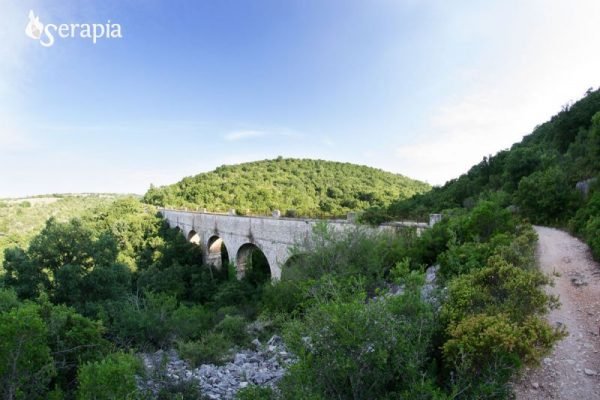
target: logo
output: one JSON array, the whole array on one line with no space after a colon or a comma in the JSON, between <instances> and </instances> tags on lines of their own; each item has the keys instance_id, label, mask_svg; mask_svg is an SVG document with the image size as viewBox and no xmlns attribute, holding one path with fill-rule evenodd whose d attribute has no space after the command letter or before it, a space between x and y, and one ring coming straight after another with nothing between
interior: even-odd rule
<instances>
[{"instance_id":1,"label":"logo","mask_svg":"<svg viewBox=\"0 0 600 400\"><path fill-rule=\"evenodd\" d=\"M53 46L57 39L73 39L78 38L86 40L91 40L94 45L100 40L111 39L119 39L123 37L122 34L121 25L117 23L111 23L110 19L105 24L93 23L80 23L44 24L40 21L40 17L35 15L34 10L29 10L29 21L25 29L25 34L30 38L38 41L44 47L49 47Z\"/></svg>"},{"instance_id":2,"label":"logo","mask_svg":"<svg viewBox=\"0 0 600 400\"><path fill-rule=\"evenodd\" d=\"M29 12L29 22L25 30L26 35L32 39L39 40L42 34L43 28L44 28L43 24L39 21L39 17L40 16L36 17L32 9Z\"/></svg>"}]
</instances>

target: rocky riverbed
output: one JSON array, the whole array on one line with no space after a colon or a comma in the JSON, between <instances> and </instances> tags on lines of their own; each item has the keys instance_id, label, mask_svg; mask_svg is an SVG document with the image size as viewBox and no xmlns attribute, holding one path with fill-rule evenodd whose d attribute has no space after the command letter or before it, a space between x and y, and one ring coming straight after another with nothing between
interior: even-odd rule
<instances>
[{"instance_id":1,"label":"rocky riverbed","mask_svg":"<svg viewBox=\"0 0 600 400\"><path fill-rule=\"evenodd\" d=\"M295 357L288 352L280 336L274 336L264 345L256 338L252 343L255 349L245 349L236 353L232 361L221 366L205 364L193 369L186 361L181 359L175 350L164 351L160 350L154 353L141 355L148 378L139 380L139 385L142 390L157 394L165 383L176 384L194 382L198 385L203 395L209 399L234 399L238 390L253 385L273 387L284 374L287 367L295 361ZM155 379L159 374L162 379Z\"/></svg>"}]
</instances>

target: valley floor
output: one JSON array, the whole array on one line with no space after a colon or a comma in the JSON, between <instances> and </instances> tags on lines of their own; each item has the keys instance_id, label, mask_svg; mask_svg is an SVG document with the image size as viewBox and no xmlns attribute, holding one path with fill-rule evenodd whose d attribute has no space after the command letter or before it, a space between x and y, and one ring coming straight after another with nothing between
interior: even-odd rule
<instances>
[{"instance_id":1,"label":"valley floor","mask_svg":"<svg viewBox=\"0 0 600 400\"><path fill-rule=\"evenodd\" d=\"M555 286L547 288L549 292L560 297L561 307L549 314L548 319L552 325L564 325L570 335L557 344L552 354L543 359L540 367L526 370L523 376L515 386L516 398L520 400L555 399L568 400L587 400L600 399L600 265L592 260L588 245L560 230L544 227L535 227L539 237L537 253L540 268L544 273L554 276Z\"/></svg>"}]
</instances>

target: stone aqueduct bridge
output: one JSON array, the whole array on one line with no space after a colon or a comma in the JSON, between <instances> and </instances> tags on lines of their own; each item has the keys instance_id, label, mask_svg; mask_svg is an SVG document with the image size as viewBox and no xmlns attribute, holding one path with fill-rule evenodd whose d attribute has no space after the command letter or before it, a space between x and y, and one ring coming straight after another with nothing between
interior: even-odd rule
<instances>
[{"instance_id":1,"label":"stone aqueduct bridge","mask_svg":"<svg viewBox=\"0 0 600 400\"><path fill-rule=\"evenodd\" d=\"M179 228L188 240L201 246L205 263L220 267L222 262L221 253L223 244L227 250L230 261L234 263L238 272L238 277L243 276L246 263L253 251L260 249L265 256L269 264L272 278L277 279L281 278L281 270L283 266L290 257L290 247L304 243L310 238L314 226L318 223L324 221L335 230L342 231L356 226L351 217L347 220L329 220L286 218L281 218L276 211L273 217L251 216L238 216L233 213L227 214L161 209L160 212L172 228ZM422 230L431 226L442 217L434 213L430 218L430 224L407 221L387 223L373 228L365 228L375 231L394 232L400 229L412 228L416 230L418 235Z\"/></svg>"}]
</instances>

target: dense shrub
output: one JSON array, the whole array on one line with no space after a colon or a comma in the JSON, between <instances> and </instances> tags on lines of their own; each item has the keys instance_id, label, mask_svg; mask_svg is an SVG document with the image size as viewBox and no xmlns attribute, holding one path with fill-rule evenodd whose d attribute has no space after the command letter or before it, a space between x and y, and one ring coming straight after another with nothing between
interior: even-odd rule
<instances>
[{"instance_id":1,"label":"dense shrub","mask_svg":"<svg viewBox=\"0 0 600 400\"><path fill-rule=\"evenodd\" d=\"M456 276L468 273L473 270L481 267L491 255L492 249L490 245L486 243L469 242L461 245L451 244L447 250L439 255L437 260L440 264L442 276L447 279Z\"/></svg>"},{"instance_id":2,"label":"dense shrub","mask_svg":"<svg viewBox=\"0 0 600 400\"><path fill-rule=\"evenodd\" d=\"M170 400L174 399L179 400L202 400L206 397L201 397L201 388L199 383L194 380L179 380L175 381L169 378L161 380L161 385L156 396L156 400ZM145 397L141 396L144 400L152 396L149 395Z\"/></svg>"},{"instance_id":3,"label":"dense shrub","mask_svg":"<svg viewBox=\"0 0 600 400\"><path fill-rule=\"evenodd\" d=\"M295 249L293 253L298 255L292 268L282 271L283 278L295 280L318 279L324 275L349 276L360 276L365 278L369 291L381 283L396 261L404 258L411 243L416 240L414 232L403 231L396 235L383 233L379 234L374 234L360 227L343 232L334 232L331 227L324 223L315 225L311 238L299 248Z\"/></svg>"},{"instance_id":4,"label":"dense shrub","mask_svg":"<svg viewBox=\"0 0 600 400\"><path fill-rule=\"evenodd\" d=\"M302 281L294 280L282 280L264 286L261 301L263 311L272 314L283 313L292 316L302 313L304 309L308 294L307 293L307 284Z\"/></svg>"},{"instance_id":5,"label":"dense shrub","mask_svg":"<svg viewBox=\"0 0 600 400\"><path fill-rule=\"evenodd\" d=\"M239 390L236 395L236 400L275 400L275 395L273 391L270 387L263 387L252 385L245 388Z\"/></svg>"},{"instance_id":6,"label":"dense shrub","mask_svg":"<svg viewBox=\"0 0 600 400\"><path fill-rule=\"evenodd\" d=\"M538 235L530 224L518 225L516 236L512 235L500 234L495 236L490 243L494 250L494 254L499 256L504 260L518 268L531 269L536 268L535 251L537 243Z\"/></svg>"},{"instance_id":7,"label":"dense shrub","mask_svg":"<svg viewBox=\"0 0 600 400\"><path fill-rule=\"evenodd\" d=\"M26 304L12 309L0 314L0 388L3 399L34 399L43 398L51 379L56 373L51 355L51 350L48 344L48 329L39 314L39 307L33 304Z\"/></svg>"},{"instance_id":8,"label":"dense shrub","mask_svg":"<svg viewBox=\"0 0 600 400\"><path fill-rule=\"evenodd\" d=\"M600 215L600 191L594 191L591 195L589 199L584 206L580 208L574 216L569 222L569 228L575 233L581 235L585 234L585 228L589 220L594 217Z\"/></svg>"},{"instance_id":9,"label":"dense shrub","mask_svg":"<svg viewBox=\"0 0 600 400\"><path fill-rule=\"evenodd\" d=\"M215 313L200 305L187 306L178 302L174 296L160 293L147 293L143 296L130 296L126 302L112 303L106 307L106 311L103 315L109 328L109 332L115 341L121 345L133 345L154 348L163 348L168 346L174 341L179 339L183 340L197 338L212 328L215 318Z\"/></svg>"},{"instance_id":10,"label":"dense shrub","mask_svg":"<svg viewBox=\"0 0 600 400\"><path fill-rule=\"evenodd\" d=\"M589 244L593 254L597 259L600 259L600 216L594 216L589 219L585 225L584 234Z\"/></svg>"},{"instance_id":11,"label":"dense shrub","mask_svg":"<svg viewBox=\"0 0 600 400\"><path fill-rule=\"evenodd\" d=\"M296 321L290 322L285 331L286 342L299 358L298 363L291 370L282 387L284 398L306 398L330 398L351 399L380 398L405 391L410 392L411 388L421 385L428 361L428 353L431 335L435 326L431 307L421 301L417 294L411 293L403 296L366 302L364 294L351 301L334 300L316 305L307 311L303 322Z\"/></svg>"},{"instance_id":12,"label":"dense shrub","mask_svg":"<svg viewBox=\"0 0 600 400\"><path fill-rule=\"evenodd\" d=\"M177 337L181 339L196 339L204 334L214 326L215 314L210 310L200 305L187 306L185 305L181 305L173 311L171 318L172 324Z\"/></svg>"},{"instance_id":13,"label":"dense shrub","mask_svg":"<svg viewBox=\"0 0 600 400\"><path fill-rule=\"evenodd\" d=\"M515 370L525 363L537 362L565 333L560 329L550 327L547 321L539 317L558 304L557 299L545 293L543 287L551 281L538 270L526 265L522 268L514 266L497 254L489 258L485 266L455 278L449 281L447 301L442 305L441 313L442 323L447 326L443 347L445 371L450 371L450 382L453 388L461 391L466 398L480 398L503 399L509 394L508 382ZM533 248L523 238L528 253L533 253ZM499 253L511 253L511 249L498 247ZM524 238L531 237L526 230ZM521 257L528 260L530 256Z\"/></svg>"},{"instance_id":14,"label":"dense shrub","mask_svg":"<svg viewBox=\"0 0 600 400\"><path fill-rule=\"evenodd\" d=\"M518 204L524 214L530 218L533 222L540 223L553 224L564 223L576 207L578 196L570 182L564 169L557 166L541 171L537 171L529 176L524 178L520 181L518 189L515 196Z\"/></svg>"},{"instance_id":15,"label":"dense shrub","mask_svg":"<svg viewBox=\"0 0 600 400\"><path fill-rule=\"evenodd\" d=\"M41 266L33 262L25 251L20 248L12 248L4 250L4 273L2 277L3 286L11 288L14 290L20 299L32 299L37 297L41 291L50 286L49 280L47 276L43 271Z\"/></svg>"},{"instance_id":16,"label":"dense shrub","mask_svg":"<svg viewBox=\"0 0 600 400\"><path fill-rule=\"evenodd\" d=\"M14 290L12 289L6 289L0 288L0 313L3 313L19 306L20 303Z\"/></svg>"},{"instance_id":17,"label":"dense shrub","mask_svg":"<svg viewBox=\"0 0 600 400\"><path fill-rule=\"evenodd\" d=\"M92 362L100 360L111 350L112 346L104 337L105 330L101 323L89 319L77 313L72 309L62 305L55 306L47 302L43 302L39 311L48 329L48 343L53 357L53 361L57 374L52 382L52 386L57 386L66 392L70 392L75 388L77 371L80 365L87 362Z\"/></svg>"},{"instance_id":18,"label":"dense shrub","mask_svg":"<svg viewBox=\"0 0 600 400\"><path fill-rule=\"evenodd\" d=\"M551 328L546 321L536 316L530 316L520 324L512 321L506 314L487 315L481 314L467 317L449 326L448 331L449 338L443 346L445 361L453 371L451 382L462 394L466 398L504 399L508 397L510 389L508 383L515 370L525 363L536 362L545 354L549 352L556 341L563 337L563 333Z\"/></svg>"},{"instance_id":19,"label":"dense shrub","mask_svg":"<svg viewBox=\"0 0 600 400\"><path fill-rule=\"evenodd\" d=\"M574 217L570 220L569 225L570 229L584 238L589 245L595 258L600 260L600 191L594 191L584 206L579 209Z\"/></svg>"},{"instance_id":20,"label":"dense shrub","mask_svg":"<svg viewBox=\"0 0 600 400\"><path fill-rule=\"evenodd\" d=\"M233 344L233 343L228 340L226 336L221 333L210 332L194 341L182 341L178 342L178 349L181 356L193 366L198 366L202 364L222 364L226 355Z\"/></svg>"},{"instance_id":21,"label":"dense shrub","mask_svg":"<svg viewBox=\"0 0 600 400\"><path fill-rule=\"evenodd\" d=\"M129 354L123 353L114 353L100 361L87 363L80 368L78 374L79 387L77 391L77 400L104 400L133 399L137 394L137 389L135 377L135 373L139 370L140 366L139 360L135 357Z\"/></svg>"},{"instance_id":22,"label":"dense shrub","mask_svg":"<svg viewBox=\"0 0 600 400\"><path fill-rule=\"evenodd\" d=\"M470 240L480 242L486 242L495 234L501 232L513 232L516 226L516 221L508 210L502 207L497 203L490 201L480 201L466 217L460 229L457 230L459 234L459 240Z\"/></svg>"},{"instance_id":23,"label":"dense shrub","mask_svg":"<svg viewBox=\"0 0 600 400\"><path fill-rule=\"evenodd\" d=\"M215 331L220 333L231 342L238 345L244 345L248 340L248 335L246 329L247 322L244 318L240 316L236 316L226 315L224 319L219 322L215 327Z\"/></svg>"},{"instance_id":24,"label":"dense shrub","mask_svg":"<svg viewBox=\"0 0 600 400\"><path fill-rule=\"evenodd\" d=\"M467 242L457 245L455 241L450 241L447 248L449 249L438 255L437 262L440 264L443 277L447 279L456 276L466 274L485 265L489 257L497 255L502 259L515 266L521 268L533 268L535 264L535 246L537 242L537 235L530 225L520 225L514 228L515 233L511 234L513 230L512 225L508 233L496 233L487 243L475 242Z\"/></svg>"},{"instance_id":25,"label":"dense shrub","mask_svg":"<svg viewBox=\"0 0 600 400\"><path fill-rule=\"evenodd\" d=\"M449 363L457 366L461 370L465 369L470 373L477 374L488 365L493 365L499 360L508 361L512 364L518 365L523 361L536 361L549 350L557 337L556 332L544 322L535 317L529 317L521 324L513 323L511 318L505 314L492 315L478 314L463 319L456 323L451 324L448 329L450 339L443 345L444 355Z\"/></svg>"},{"instance_id":26,"label":"dense shrub","mask_svg":"<svg viewBox=\"0 0 600 400\"><path fill-rule=\"evenodd\" d=\"M538 270L527 270L515 267L498 256L490 258L485 266L470 273L458 277L449 282L447 300L442 307L442 317L451 323L459 321L472 314L486 313L491 315L500 314L506 314L514 321L522 321L530 315L538 313L545 314L549 309L557 306L558 302L556 298L545 293L543 286L550 283L550 279Z\"/></svg>"}]
</instances>

